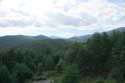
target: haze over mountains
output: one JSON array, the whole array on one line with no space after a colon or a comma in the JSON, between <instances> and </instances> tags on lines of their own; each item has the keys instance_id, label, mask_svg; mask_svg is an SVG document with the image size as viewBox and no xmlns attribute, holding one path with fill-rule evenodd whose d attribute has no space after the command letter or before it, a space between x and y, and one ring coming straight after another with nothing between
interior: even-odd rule
<instances>
[{"instance_id":1,"label":"haze over mountains","mask_svg":"<svg viewBox=\"0 0 125 83\"><path fill-rule=\"evenodd\" d=\"M69 44L68 41L61 39L52 39L45 36L40 35L42 36L28 36L18 35L16 36L8 36L0 37L0 49L11 48L16 48L14 47L19 48L23 48L21 47L28 48L32 48L37 49L38 48L39 49L43 47L45 48L50 47L54 47L52 46L57 47L59 46L63 48L65 45Z\"/></svg>"},{"instance_id":2,"label":"haze over mountains","mask_svg":"<svg viewBox=\"0 0 125 83\"><path fill-rule=\"evenodd\" d=\"M92 34L87 35L81 36L80 36L68 38L72 41L79 41L77 42L81 41L86 40L92 36ZM107 31L108 34L110 34L114 31L120 31L118 32L125 31L125 27L121 27L113 30Z\"/></svg>"},{"instance_id":3,"label":"haze over mountains","mask_svg":"<svg viewBox=\"0 0 125 83\"><path fill-rule=\"evenodd\" d=\"M64 44L68 44L70 42L74 41L81 42L79 41L84 41L91 37L93 35L87 35L83 36L73 37L66 39L64 39L56 37L48 37L43 35L33 36L28 36L20 35L17 35L13 36L4 36L0 37L0 48L5 48L19 46L29 46L27 45L31 46L29 45L33 46L41 44L43 45L46 44L44 45L50 44L54 45L53 46L57 44L61 45ZM112 31L125 31L125 27L121 27L116 29L106 32L110 34Z\"/></svg>"}]
</instances>

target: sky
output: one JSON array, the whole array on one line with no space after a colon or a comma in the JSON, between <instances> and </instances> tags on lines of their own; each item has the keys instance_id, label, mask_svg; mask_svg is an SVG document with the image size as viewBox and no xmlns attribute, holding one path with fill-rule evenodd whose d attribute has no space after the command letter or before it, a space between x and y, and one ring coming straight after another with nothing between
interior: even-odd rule
<instances>
[{"instance_id":1,"label":"sky","mask_svg":"<svg viewBox=\"0 0 125 83\"><path fill-rule=\"evenodd\" d=\"M9 35L30 35L34 36L37 35L56 36L66 38L74 36L78 36L95 33L96 32L101 32L111 30L120 27L124 27L125 25L125 0L0 0L0 36Z\"/></svg>"}]
</instances>

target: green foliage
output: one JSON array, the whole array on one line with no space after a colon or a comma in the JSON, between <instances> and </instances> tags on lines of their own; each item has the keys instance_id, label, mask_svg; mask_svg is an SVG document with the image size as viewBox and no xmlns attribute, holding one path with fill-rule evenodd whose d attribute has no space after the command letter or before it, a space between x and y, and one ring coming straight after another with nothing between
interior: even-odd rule
<instances>
[{"instance_id":1,"label":"green foliage","mask_svg":"<svg viewBox=\"0 0 125 83\"><path fill-rule=\"evenodd\" d=\"M46 79L46 78L54 76L54 74L58 76L61 81L60 83L79 83L80 79L88 77L92 78L96 78L92 83L111 83L124 82L125 76L125 32L114 32L111 34L103 33L101 34L97 33L92 36L89 40L85 42L75 43L69 42L62 40L51 40L35 41L22 45L20 45L16 47L4 49L0 50L0 83L23 83L30 79L31 81L32 77L32 76L37 78L40 79ZM107 79L109 77L112 79ZM96 77L101 77L99 78Z\"/></svg>"},{"instance_id":2,"label":"green foliage","mask_svg":"<svg viewBox=\"0 0 125 83\"><path fill-rule=\"evenodd\" d=\"M115 80L110 78L103 79L105 78L99 77L94 78L96 79L90 78L90 80L88 80L88 83L119 83Z\"/></svg>"},{"instance_id":3,"label":"green foliage","mask_svg":"<svg viewBox=\"0 0 125 83\"><path fill-rule=\"evenodd\" d=\"M12 83L12 82L11 73L10 75L9 71L6 66L1 65L0 68L0 83Z\"/></svg>"},{"instance_id":4,"label":"green foliage","mask_svg":"<svg viewBox=\"0 0 125 83\"><path fill-rule=\"evenodd\" d=\"M62 83L79 83L79 73L76 65L72 65L70 66L69 66L65 69L63 74L64 74L63 78L62 79Z\"/></svg>"},{"instance_id":5,"label":"green foliage","mask_svg":"<svg viewBox=\"0 0 125 83\"><path fill-rule=\"evenodd\" d=\"M25 64L21 64L17 63L14 68L14 72L13 70L14 74L14 75L17 80L17 82L15 83L24 83L26 80L31 78L32 76L32 70L31 72L30 68L28 68Z\"/></svg>"},{"instance_id":6,"label":"green foliage","mask_svg":"<svg viewBox=\"0 0 125 83\"><path fill-rule=\"evenodd\" d=\"M92 61L92 65L95 66L91 69L93 69L93 73L94 71L97 75L99 73L100 75L100 73L104 74L108 73L109 69L110 71L110 66L109 61L111 58L111 52L112 48L110 40L110 37L105 33L101 34L97 34L93 35L93 37L92 38L88 40L87 44L87 48L90 55L93 60L90 61Z\"/></svg>"}]
</instances>

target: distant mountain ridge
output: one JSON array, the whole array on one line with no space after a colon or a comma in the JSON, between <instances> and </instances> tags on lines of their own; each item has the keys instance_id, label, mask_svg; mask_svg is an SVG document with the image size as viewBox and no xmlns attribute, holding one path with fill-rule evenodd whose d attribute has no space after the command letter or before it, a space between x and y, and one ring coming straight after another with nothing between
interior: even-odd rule
<instances>
[{"instance_id":1,"label":"distant mountain ridge","mask_svg":"<svg viewBox=\"0 0 125 83\"><path fill-rule=\"evenodd\" d=\"M33 41L37 40L50 39L48 37L44 36L28 36L20 35L16 35L14 36L6 36L0 37L0 44L7 45L13 45L11 46L25 43L29 43Z\"/></svg>"},{"instance_id":2,"label":"distant mountain ridge","mask_svg":"<svg viewBox=\"0 0 125 83\"><path fill-rule=\"evenodd\" d=\"M15 35L11 35L9 36L4 36L0 37L0 48L5 48L12 47L21 46L34 45L38 45L42 43L42 46L44 44L48 45L46 44L50 43L54 45L56 45L56 43L59 44L65 44L63 43L68 44L70 41L70 43L73 42L78 42L85 41L93 35L87 35L83 36L73 37L67 39L63 39L58 37L50 37L42 35L34 36L29 36L21 35L17 35L13 36ZM125 27L122 27L112 30L106 32L109 33L109 34L113 32L114 31L121 31L119 32L125 31Z\"/></svg>"},{"instance_id":3,"label":"distant mountain ridge","mask_svg":"<svg viewBox=\"0 0 125 83\"><path fill-rule=\"evenodd\" d=\"M78 42L85 40L86 40L92 36L93 35L84 35L86 36L81 36L73 37L69 38L70 41L74 41L75 43L75 41Z\"/></svg>"},{"instance_id":4,"label":"distant mountain ridge","mask_svg":"<svg viewBox=\"0 0 125 83\"><path fill-rule=\"evenodd\" d=\"M108 33L110 33L114 31L123 32L125 32L125 27L119 27L121 28L117 28L113 30L108 31Z\"/></svg>"},{"instance_id":5,"label":"distant mountain ridge","mask_svg":"<svg viewBox=\"0 0 125 83\"><path fill-rule=\"evenodd\" d=\"M62 39L53 39L49 37L43 35L33 36L18 35L12 35L10 36L4 36L0 37L0 48L6 48L21 47L28 47L26 46L31 47L29 46L37 47L45 45L43 46L46 47L47 47L47 45L51 44L51 46L53 46L57 44L60 46L61 45L65 43L65 44L69 44L68 43L66 40Z\"/></svg>"},{"instance_id":6,"label":"distant mountain ridge","mask_svg":"<svg viewBox=\"0 0 125 83\"><path fill-rule=\"evenodd\" d=\"M69 38L70 41L74 41L78 42L85 41L91 37L92 37L93 34L89 35L85 35L83 36L73 37ZM110 34L114 31L125 32L125 27L121 27L119 28L115 29L105 32L109 34Z\"/></svg>"}]
</instances>

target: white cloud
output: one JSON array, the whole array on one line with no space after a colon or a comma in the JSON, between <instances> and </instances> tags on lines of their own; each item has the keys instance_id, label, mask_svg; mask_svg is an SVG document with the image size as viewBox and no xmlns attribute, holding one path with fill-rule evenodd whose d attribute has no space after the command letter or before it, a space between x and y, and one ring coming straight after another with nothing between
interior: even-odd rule
<instances>
[{"instance_id":1,"label":"white cloud","mask_svg":"<svg viewBox=\"0 0 125 83\"><path fill-rule=\"evenodd\" d=\"M48 36L54 35L64 37L68 37L76 35L82 35L92 33L98 31L100 32L101 31L112 29L118 27L125 26L124 21L125 23L125 6L122 4L123 0L120 0L119 4L118 4L115 2L107 0L3 0L0 5L0 35L18 34L33 35L43 34L44 35L50 35Z\"/></svg>"}]
</instances>

